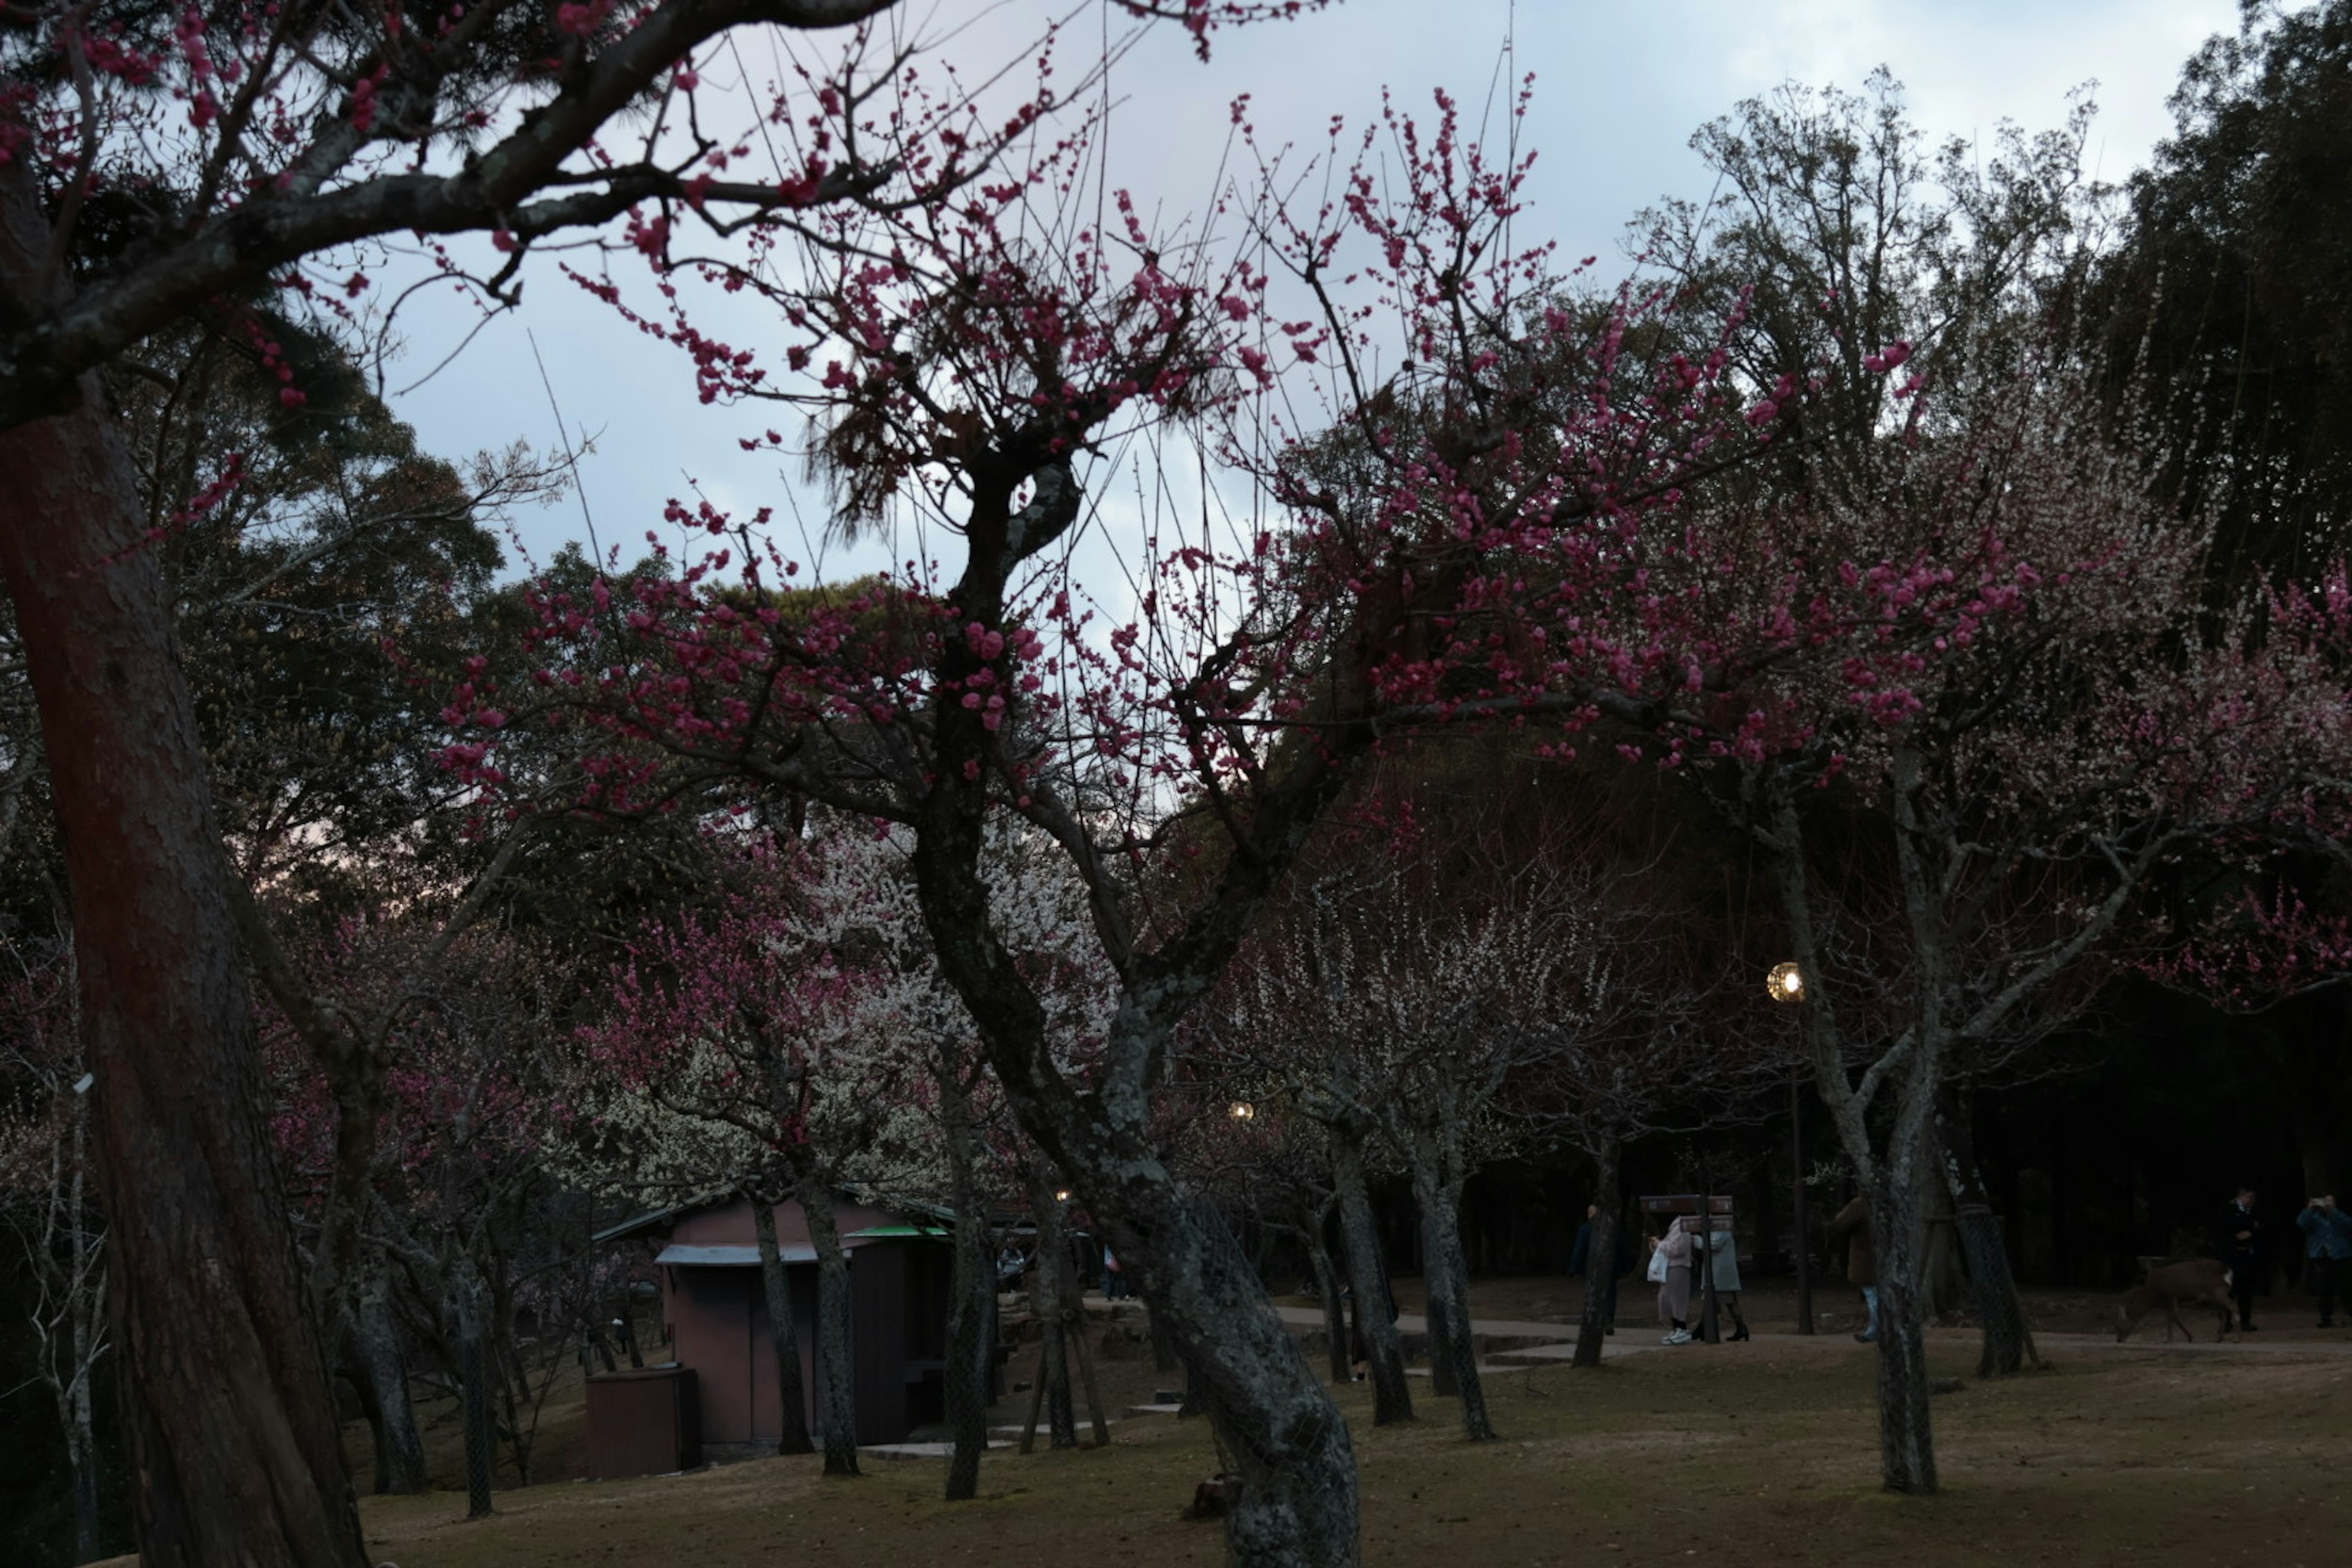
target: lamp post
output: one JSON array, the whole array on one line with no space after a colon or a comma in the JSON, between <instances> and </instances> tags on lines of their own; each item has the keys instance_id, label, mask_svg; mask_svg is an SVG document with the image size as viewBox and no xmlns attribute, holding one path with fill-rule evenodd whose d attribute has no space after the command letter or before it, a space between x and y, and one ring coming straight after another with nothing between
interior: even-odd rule
<instances>
[{"instance_id":1,"label":"lamp post","mask_svg":"<svg viewBox=\"0 0 2352 1568\"><path fill-rule=\"evenodd\" d=\"M1790 1091L1792 1159L1792 1252L1797 1281L1798 1332L1807 1336L1814 1333L1810 1262L1806 1221L1804 1159L1802 1139L1802 1083L1801 1068L1791 1078ZM1805 978L1800 966L1791 961L1777 964L1767 975L1767 993L1777 1005L1801 1005L1805 995Z\"/></svg>"}]
</instances>

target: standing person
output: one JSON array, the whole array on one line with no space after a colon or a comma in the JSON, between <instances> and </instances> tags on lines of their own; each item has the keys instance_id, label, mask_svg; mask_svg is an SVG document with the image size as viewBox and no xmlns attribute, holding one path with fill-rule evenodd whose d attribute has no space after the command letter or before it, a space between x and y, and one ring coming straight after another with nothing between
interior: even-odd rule
<instances>
[{"instance_id":1,"label":"standing person","mask_svg":"<svg viewBox=\"0 0 2352 1568\"><path fill-rule=\"evenodd\" d=\"M1736 1240L1727 1220L1706 1234L1707 1275L1702 1283L1711 1282L1720 1312L1728 1316L1734 1331L1723 1337L1727 1343L1750 1339L1750 1333L1741 1310L1739 1299L1742 1286L1738 1262Z\"/></svg>"},{"instance_id":2,"label":"standing person","mask_svg":"<svg viewBox=\"0 0 2352 1568\"><path fill-rule=\"evenodd\" d=\"M1107 1301L1114 1301L1125 1299L1127 1293L1120 1266L1111 1247L1107 1244L1103 1249L1103 1293Z\"/></svg>"},{"instance_id":3,"label":"standing person","mask_svg":"<svg viewBox=\"0 0 2352 1568\"><path fill-rule=\"evenodd\" d=\"M2256 1193L2250 1187L2241 1187L2234 1202L2223 1210L2215 1233L2218 1247L2231 1273L2231 1293L2236 1305L2240 1331L2252 1331L2256 1327L2251 1321L2251 1307L2260 1266L2261 1224L2253 1213Z\"/></svg>"},{"instance_id":4,"label":"standing person","mask_svg":"<svg viewBox=\"0 0 2352 1568\"><path fill-rule=\"evenodd\" d=\"M1875 1342L1879 1326L1877 1282L1870 1214L1866 1197L1859 1193L1832 1219L1826 1237L1832 1259L1842 1239L1847 1241L1846 1279L1860 1289L1867 1310L1867 1328L1853 1336L1860 1343Z\"/></svg>"},{"instance_id":5,"label":"standing person","mask_svg":"<svg viewBox=\"0 0 2352 1568\"><path fill-rule=\"evenodd\" d=\"M1671 1323L1671 1331L1662 1338L1662 1344L1684 1346L1694 1340L1687 1326L1693 1279L1694 1237L1679 1216L1671 1222L1664 1237L1654 1241L1651 1247L1664 1262L1664 1278L1658 1291L1658 1316Z\"/></svg>"},{"instance_id":6,"label":"standing person","mask_svg":"<svg viewBox=\"0 0 2352 1568\"><path fill-rule=\"evenodd\" d=\"M2338 1209L2334 1194L2310 1199L2306 1208L2297 1215L2297 1225L2305 1237L2306 1260L2319 1296L2319 1328L2332 1328L2339 1278L2352 1262L2352 1216Z\"/></svg>"}]
</instances>

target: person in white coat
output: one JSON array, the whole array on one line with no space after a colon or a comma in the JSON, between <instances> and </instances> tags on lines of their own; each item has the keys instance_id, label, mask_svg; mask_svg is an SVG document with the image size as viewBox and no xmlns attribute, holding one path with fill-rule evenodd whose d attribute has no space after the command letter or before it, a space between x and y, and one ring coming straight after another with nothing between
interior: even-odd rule
<instances>
[{"instance_id":1,"label":"person in white coat","mask_svg":"<svg viewBox=\"0 0 2352 1568\"><path fill-rule=\"evenodd\" d=\"M1717 1225L1705 1238L1706 1274L1696 1276L1702 1289L1710 1279L1716 1295L1718 1311L1729 1318L1734 1331L1723 1337L1728 1341L1745 1341L1751 1336L1740 1309L1739 1299L1742 1287L1737 1257L1736 1240L1726 1220L1718 1220ZM1696 1228L1699 1223L1695 1217L1687 1222Z\"/></svg>"},{"instance_id":2,"label":"person in white coat","mask_svg":"<svg viewBox=\"0 0 2352 1568\"><path fill-rule=\"evenodd\" d=\"M1654 1256L1652 1277L1659 1280L1658 1316L1671 1324L1671 1331L1661 1342L1669 1345L1689 1344L1693 1338L1687 1326L1692 1289L1695 1235L1685 1227L1685 1217L1678 1217L1670 1223L1664 1237L1652 1241Z\"/></svg>"}]
</instances>

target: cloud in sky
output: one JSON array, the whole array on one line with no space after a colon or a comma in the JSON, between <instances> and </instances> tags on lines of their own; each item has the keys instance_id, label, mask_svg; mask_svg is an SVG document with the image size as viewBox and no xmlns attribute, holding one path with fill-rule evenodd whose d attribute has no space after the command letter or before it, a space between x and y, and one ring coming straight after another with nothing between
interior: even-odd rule
<instances>
[{"instance_id":1,"label":"cloud in sky","mask_svg":"<svg viewBox=\"0 0 2352 1568\"><path fill-rule=\"evenodd\" d=\"M2236 27L2236 0L1688 0L1674 5L1627 5L1608 0L1349 0L1303 20L1217 35L1212 63L1198 65L1180 32L1164 27L1121 60L1109 86L1122 102L1109 132L1113 167L1147 211L1193 211L1210 195L1234 96L1249 92L1261 141L1318 147L1333 114L1359 125L1379 111L1382 87L1416 112L1445 87L1473 113L1515 73L1538 77L1526 141L1538 151L1532 219L1573 258L1597 254L1612 268L1626 220L1662 195L1705 196L1706 174L1686 144L1693 132L1743 100L1788 81L1854 89L1882 63L1906 85L1915 119L1930 138L1988 136L2004 118L2037 132L2063 120L2069 90L2095 79L2100 112L2085 158L2097 176L2116 180L2141 163L2170 124L2165 103L2184 58L2209 35ZM732 410L698 405L686 355L637 331L535 258L523 311L490 323L448 369L394 403L429 449L454 457L521 438L550 447L557 432L529 331L568 426L598 437L582 470L600 540L636 554L668 496L688 496L688 479L745 509L771 503L797 554L790 467L740 452L737 438L782 423L772 408ZM403 318L410 354L387 379L396 388L446 353L475 323L471 312L437 293ZM1013 0L971 20L951 47L953 58L994 63L1018 49L1048 10ZM577 503L520 519L527 545L541 557L583 532ZM960 0L936 0L907 23L930 34L963 25L974 9ZM1085 11L1061 52L1069 60L1097 21ZM803 490L800 510L814 526L816 498ZM875 565L871 551L832 566Z\"/></svg>"}]
</instances>

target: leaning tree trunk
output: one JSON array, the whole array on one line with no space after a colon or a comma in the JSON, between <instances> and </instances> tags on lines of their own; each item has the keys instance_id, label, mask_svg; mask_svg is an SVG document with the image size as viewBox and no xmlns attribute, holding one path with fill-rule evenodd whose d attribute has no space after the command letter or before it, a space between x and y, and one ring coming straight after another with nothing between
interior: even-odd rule
<instances>
[{"instance_id":1,"label":"leaning tree trunk","mask_svg":"<svg viewBox=\"0 0 2352 1568\"><path fill-rule=\"evenodd\" d=\"M1571 1366L1591 1368L1601 1364L1616 1286L1616 1255L1621 1206L1618 1140L1613 1134L1601 1137L1593 1152L1596 1168L1596 1211L1587 1248L1583 1302Z\"/></svg>"},{"instance_id":2,"label":"leaning tree trunk","mask_svg":"<svg viewBox=\"0 0 2352 1568\"><path fill-rule=\"evenodd\" d=\"M1489 1415L1477 1367L1466 1285L1467 1269L1460 1233L1461 1184L1416 1173L1415 1187L1422 1209L1427 1310L1435 1393L1457 1393L1462 1402L1465 1434L1472 1441L1490 1440L1497 1436Z\"/></svg>"},{"instance_id":3,"label":"leaning tree trunk","mask_svg":"<svg viewBox=\"0 0 2352 1568\"><path fill-rule=\"evenodd\" d=\"M1171 1055L1173 1022L1202 994L1242 934L1238 919L1213 922L1201 938L1176 936L1122 972L1121 995L1104 1044L1102 1083L1082 1089L1052 1054L1053 1031L1039 996L993 929L982 864L999 750L993 721L950 697L986 658L978 637L940 638L929 783L917 812L914 867L925 920L944 973L964 1001L1023 1129L1069 1177L1202 1386L1212 1422L1240 1473L1226 1521L1229 1561L1244 1568L1350 1568L1360 1560L1358 1468L1346 1425L1223 1222L1192 1203L1160 1156L1150 1125L1152 1083ZM957 621L986 626L1004 621L1004 585L1024 555L1042 550L1078 515L1080 489L1066 458L1042 469L1029 458L995 457L974 465L963 577L949 597ZM1255 831L1278 839L1271 855L1244 860L1239 904L1255 903L1343 780L1311 758L1290 778L1288 805L1258 803ZM1034 479L1030 502L1014 513L1014 491Z\"/></svg>"},{"instance_id":4,"label":"leaning tree trunk","mask_svg":"<svg viewBox=\"0 0 2352 1568\"><path fill-rule=\"evenodd\" d=\"M1336 1126L1331 1131L1332 1166L1358 1328L1361 1337L1373 1388L1375 1426L1412 1419L1414 1414L1398 1333L1388 1310L1390 1289L1362 1163L1362 1140Z\"/></svg>"},{"instance_id":5,"label":"leaning tree trunk","mask_svg":"<svg viewBox=\"0 0 2352 1568\"><path fill-rule=\"evenodd\" d=\"M1970 1129L1955 1088L1948 1086L1938 1099L1937 1122L1941 1173L1951 1195L1973 1303L1980 1321L1982 1338L1978 1376L2015 1375L2022 1369L2032 1341L2000 1231L1975 1157Z\"/></svg>"},{"instance_id":6,"label":"leaning tree trunk","mask_svg":"<svg viewBox=\"0 0 2352 1568\"><path fill-rule=\"evenodd\" d=\"M1878 1386L1884 1487L1890 1491L1923 1495L1937 1490L1924 1332L1925 1307L1917 1289L1919 1239L1912 1184L1895 1173L1901 1164L1890 1161L1871 1186L1871 1225L1878 1278Z\"/></svg>"},{"instance_id":7,"label":"leaning tree trunk","mask_svg":"<svg viewBox=\"0 0 2352 1568\"><path fill-rule=\"evenodd\" d=\"M763 1293L771 1321L772 1353L775 1361L780 1417L780 1433L776 1451L779 1455L801 1455L815 1451L807 1426L807 1403L787 1272L778 1246L773 1204L763 1191L747 1187L745 1194L751 1204Z\"/></svg>"},{"instance_id":8,"label":"leaning tree trunk","mask_svg":"<svg viewBox=\"0 0 2352 1568\"><path fill-rule=\"evenodd\" d=\"M71 900L101 1203L110 1225L111 1342L121 1363L138 1538L145 1568L232 1563L255 1568L359 1568L367 1562L319 1342L306 1306L271 1148L252 1022L225 883L226 870L193 705L172 645L172 612L125 446L109 422L97 376L84 376L75 409L0 435L0 562L38 704ZM47 230L26 158L0 169L0 309L23 321L46 309Z\"/></svg>"},{"instance_id":9,"label":"leaning tree trunk","mask_svg":"<svg viewBox=\"0 0 2352 1568\"><path fill-rule=\"evenodd\" d=\"M987 1418L993 1351L992 1327L996 1306L994 1267L988 1218L974 1173L978 1156L964 1086L951 1066L942 1076L943 1124L950 1162L954 1228L943 1396L953 1443L945 1489L946 1501L967 1500L977 1496L981 1465L987 1444Z\"/></svg>"},{"instance_id":10,"label":"leaning tree trunk","mask_svg":"<svg viewBox=\"0 0 2352 1568\"><path fill-rule=\"evenodd\" d=\"M1229 1228L1209 1204L1182 1195L1167 1172L1139 1152L1117 1211L1088 1195L1090 1211L1112 1229L1112 1242L1154 1314L1167 1319L1191 1381L1223 1448L1237 1468L1240 1484L1228 1518L1227 1561L1238 1568L1349 1568L1359 1561L1360 1525L1354 1484L1356 1467L1346 1423L1318 1380Z\"/></svg>"},{"instance_id":11,"label":"leaning tree trunk","mask_svg":"<svg viewBox=\"0 0 2352 1568\"><path fill-rule=\"evenodd\" d=\"M1042 1329L1039 1372L1053 1449L1077 1447L1067 1339L1066 1304L1071 1292L1068 1237L1052 1176L1040 1173L1032 1176L1032 1204L1037 1236L1035 1281L1031 1308Z\"/></svg>"},{"instance_id":12,"label":"leaning tree trunk","mask_svg":"<svg viewBox=\"0 0 2352 1568\"><path fill-rule=\"evenodd\" d=\"M1339 1271L1325 1238L1325 1226L1333 1206L1328 1201L1309 1214L1300 1230L1323 1312L1330 1381L1346 1384L1352 1379L1352 1366L1349 1356L1344 1301Z\"/></svg>"},{"instance_id":13,"label":"leaning tree trunk","mask_svg":"<svg viewBox=\"0 0 2352 1568\"><path fill-rule=\"evenodd\" d=\"M859 1475L855 1415L856 1400L851 1337L851 1293L847 1265L835 1222L833 1195L823 1181L803 1175L797 1187L808 1220L818 1267L817 1343L820 1380L824 1386L824 1474L850 1477Z\"/></svg>"},{"instance_id":14,"label":"leaning tree trunk","mask_svg":"<svg viewBox=\"0 0 2352 1568\"><path fill-rule=\"evenodd\" d=\"M397 1331L392 1316L386 1282L379 1270L361 1279L351 1331L360 1370L376 1411L378 1491L409 1496L427 1489L428 1475Z\"/></svg>"}]
</instances>

